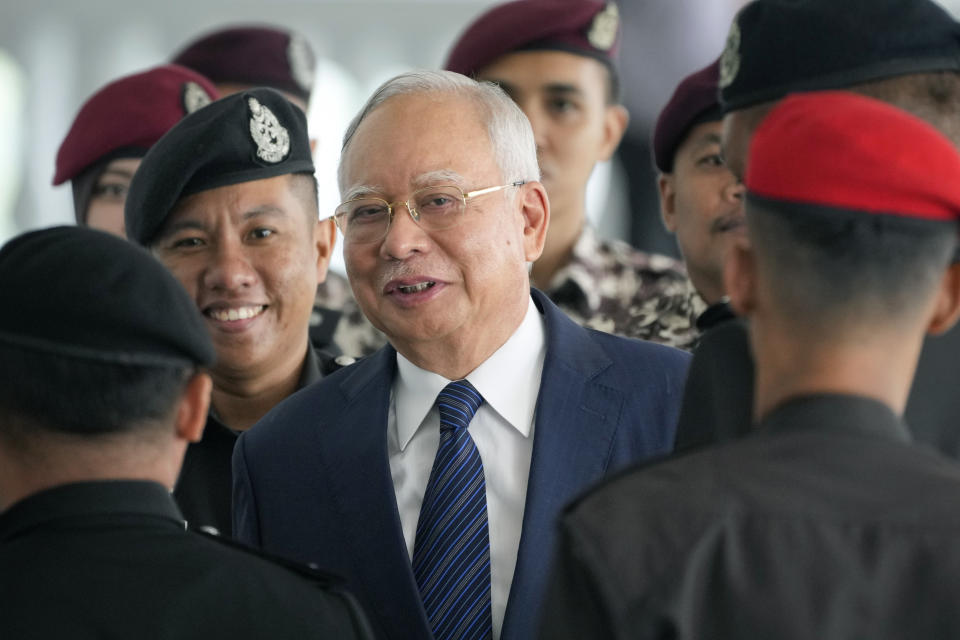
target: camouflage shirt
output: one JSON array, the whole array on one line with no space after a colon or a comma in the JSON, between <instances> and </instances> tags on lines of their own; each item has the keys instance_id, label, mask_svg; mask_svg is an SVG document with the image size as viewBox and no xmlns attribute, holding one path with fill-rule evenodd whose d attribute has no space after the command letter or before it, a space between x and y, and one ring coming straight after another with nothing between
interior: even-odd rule
<instances>
[{"instance_id":1,"label":"camouflage shirt","mask_svg":"<svg viewBox=\"0 0 960 640\"><path fill-rule=\"evenodd\" d=\"M694 345L699 334L694 321L707 306L693 288L680 261L666 256L642 252L621 241L600 240L590 225L586 225L574 248L570 262L556 273L546 293L554 303L581 325L613 334L642 339L690 350Z\"/></svg>"},{"instance_id":2,"label":"camouflage shirt","mask_svg":"<svg viewBox=\"0 0 960 640\"><path fill-rule=\"evenodd\" d=\"M338 273L328 272L326 279L318 288L311 320L311 340L315 346L331 351L336 351L322 342L331 342L342 354L357 358L373 353L387 342L386 337L368 321L361 311L352 293L348 280Z\"/></svg>"}]
</instances>

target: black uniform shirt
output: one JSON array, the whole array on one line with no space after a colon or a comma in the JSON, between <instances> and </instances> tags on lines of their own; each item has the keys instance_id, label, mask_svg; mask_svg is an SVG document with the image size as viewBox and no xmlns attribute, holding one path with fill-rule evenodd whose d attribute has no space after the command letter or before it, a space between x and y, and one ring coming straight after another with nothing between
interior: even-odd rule
<instances>
[{"instance_id":1,"label":"black uniform shirt","mask_svg":"<svg viewBox=\"0 0 960 640\"><path fill-rule=\"evenodd\" d=\"M183 466L173 494L191 529L198 529L227 536L231 536L232 524L231 507L232 485L231 459L234 446L239 434L222 424L212 407L201 440L188 446ZM318 353L313 348L309 348L297 389L303 388L339 367L338 362L322 352Z\"/></svg>"},{"instance_id":2,"label":"black uniform shirt","mask_svg":"<svg viewBox=\"0 0 960 640\"><path fill-rule=\"evenodd\" d=\"M960 637L960 544L960 466L926 447L911 444L906 427L886 406L869 399L840 395L818 395L793 400L775 409L751 434L734 442L690 453L627 472L576 502L563 517L560 552L545 617L544 638L669 638L888 639Z\"/></svg>"},{"instance_id":3,"label":"black uniform shirt","mask_svg":"<svg viewBox=\"0 0 960 640\"><path fill-rule=\"evenodd\" d=\"M369 638L367 623L351 597L341 589L339 579L302 567L295 571L209 536L185 531L184 522L168 491L162 485L141 481L104 481L62 485L27 497L0 514L0 637L21 640L61 638L75 640L114 638L201 640L257 638Z\"/></svg>"}]
</instances>

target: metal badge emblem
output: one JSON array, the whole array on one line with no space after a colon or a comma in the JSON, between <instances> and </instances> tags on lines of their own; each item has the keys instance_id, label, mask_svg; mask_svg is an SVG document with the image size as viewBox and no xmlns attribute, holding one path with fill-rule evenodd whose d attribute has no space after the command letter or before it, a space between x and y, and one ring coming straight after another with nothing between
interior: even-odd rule
<instances>
[{"instance_id":1,"label":"metal badge emblem","mask_svg":"<svg viewBox=\"0 0 960 640\"><path fill-rule=\"evenodd\" d=\"M195 82L189 81L183 84L182 93L182 105L186 114L190 114L211 103L212 99L203 87Z\"/></svg>"},{"instance_id":2,"label":"metal badge emblem","mask_svg":"<svg viewBox=\"0 0 960 640\"><path fill-rule=\"evenodd\" d=\"M303 90L310 92L314 86L316 63L313 52L307 42L300 36L296 34L291 34L287 50L287 54L291 75L295 81Z\"/></svg>"},{"instance_id":3,"label":"metal badge emblem","mask_svg":"<svg viewBox=\"0 0 960 640\"><path fill-rule=\"evenodd\" d=\"M619 24L619 11L617 5L610 1L599 13L595 15L590 28L587 34L587 38L590 44L595 48L602 51L609 51L616 41Z\"/></svg>"},{"instance_id":4,"label":"metal badge emblem","mask_svg":"<svg viewBox=\"0 0 960 640\"><path fill-rule=\"evenodd\" d=\"M724 89L733 83L739 71L741 62L740 52L741 34L738 22L734 20L729 31L724 50L721 56L719 68L719 77L718 84L720 89Z\"/></svg>"},{"instance_id":5,"label":"metal badge emblem","mask_svg":"<svg viewBox=\"0 0 960 640\"><path fill-rule=\"evenodd\" d=\"M264 161L271 163L277 163L285 159L290 150L290 139L288 130L283 127L270 109L259 102L256 98L250 97L248 103L252 116L250 122L250 130L252 138L257 145L257 156Z\"/></svg>"}]
</instances>

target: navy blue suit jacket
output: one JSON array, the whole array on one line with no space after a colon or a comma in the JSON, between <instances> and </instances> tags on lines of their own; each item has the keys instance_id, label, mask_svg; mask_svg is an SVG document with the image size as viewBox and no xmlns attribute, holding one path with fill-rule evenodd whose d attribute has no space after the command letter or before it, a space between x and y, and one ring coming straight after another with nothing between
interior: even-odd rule
<instances>
[{"instance_id":1,"label":"navy blue suit jacket","mask_svg":"<svg viewBox=\"0 0 960 640\"><path fill-rule=\"evenodd\" d=\"M388 346L369 357L289 397L240 438L234 452L234 534L244 542L345 576L373 622L379 637L400 640L429 640L432 636L422 607L403 536L388 460L387 421L389 400L396 369L396 352ZM680 350L585 329L571 321L541 293L533 289L534 302L545 318L547 346L536 412L532 459L518 557L501 635L502 640L534 638L552 559L557 518L567 503L615 469L670 452L689 356Z\"/></svg>"}]
</instances>

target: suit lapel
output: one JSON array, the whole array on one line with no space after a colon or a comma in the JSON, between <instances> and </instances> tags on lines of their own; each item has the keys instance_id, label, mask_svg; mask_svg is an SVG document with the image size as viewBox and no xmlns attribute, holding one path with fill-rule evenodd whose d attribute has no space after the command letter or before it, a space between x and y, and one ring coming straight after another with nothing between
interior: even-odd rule
<instances>
[{"instance_id":1,"label":"suit lapel","mask_svg":"<svg viewBox=\"0 0 960 640\"><path fill-rule=\"evenodd\" d=\"M544 593L552 559L556 520L565 505L590 485L604 477L624 400L620 392L595 382L594 378L611 365L610 359L594 342L586 331L567 318L539 291L533 289L533 298L546 319L547 349L536 413L533 450L518 558L503 625L502 640L535 637L539 622L539 608Z\"/></svg>"},{"instance_id":2,"label":"suit lapel","mask_svg":"<svg viewBox=\"0 0 960 640\"><path fill-rule=\"evenodd\" d=\"M382 623L378 637L406 640L431 637L404 542L389 465L387 446L387 426L390 391L396 368L396 351L387 346L357 365L339 385L344 398L343 411L330 421L329 437L322 456L330 491L343 522L339 526L351 548L352 573L366 603L373 609L371 618Z\"/></svg>"}]
</instances>

